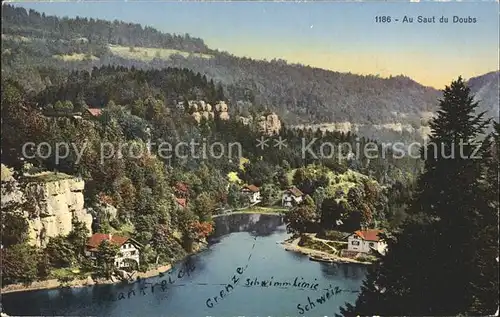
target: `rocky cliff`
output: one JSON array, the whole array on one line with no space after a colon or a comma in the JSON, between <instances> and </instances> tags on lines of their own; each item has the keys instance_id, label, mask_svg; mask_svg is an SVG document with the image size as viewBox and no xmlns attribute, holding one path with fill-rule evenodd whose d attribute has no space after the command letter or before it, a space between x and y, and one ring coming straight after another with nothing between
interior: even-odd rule
<instances>
[{"instance_id":1,"label":"rocky cliff","mask_svg":"<svg viewBox=\"0 0 500 317\"><path fill-rule=\"evenodd\" d=\"M2 180L2 196L1 205L2 209L8 206L16 205L19 212L22 212L28 221L30 243L39 247L45 246L49 238L59 235L67 235L72 229L72 219L74 215L79 221L84 222L90 233L93 217L84 207L84 198L83 193L85 181L63 174L46 173L32 176L26 177L19 181L14 179Z\"/></svg>"},{"instance_id":2,"label":"rocky cliff","mask_svg":"<svg viewBox=\"0 0 500 317\"><path fill-rule=\"evenodd\" d=\"M261 116L258 120L258 126L260 131L265 134L270 135L278 134L281 129L281 121L278 116L275 113L271 113L266 115Z\"/></svg>"},{"instance_id":3,"label":"rocky cliff","mask_svg":"<svg viewBox=\"0 0 500 317\"><path fill-rule=\"evenodd\" d=\"M187 107L191 113L192 117L199 123L203 117L205 120L213 120L216 116L222 120L229 120L228 105L224 101L220 101L213 107L208 103L202 100L190 100ZM183 110L185 106L183 103L179 103L178 108Z\"/></svg>"}]
</instances>

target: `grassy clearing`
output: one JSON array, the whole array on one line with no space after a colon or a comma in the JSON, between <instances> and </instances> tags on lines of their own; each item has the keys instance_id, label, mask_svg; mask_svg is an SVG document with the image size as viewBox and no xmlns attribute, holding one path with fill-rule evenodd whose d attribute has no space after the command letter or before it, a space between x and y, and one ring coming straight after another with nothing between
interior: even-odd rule
<instances>
[{"instance_id":1,"label":"grassy clearing","mask_svg":"<svg viewBox=\"0 0 500 317\"><path fill-rule=\"evenodd\" d=\"M87 59L87 55L82 53L76 53L72 54L58 55L54 55L51 57L65 61L81 61ZM91 60L99 60L99 58L95 56L91 55L88 58Z\"/></svg>"},{"instance_id":2,"label":"grassy clearing","mask_svg":"<svg viewBox=\"0 0 500 317\"><path fill-rule=\"evenodd\" d=\"M332 195L339 191L341 191L344 197L337 199L337 203L338 202L344 199L350 189L360 184L362 180L369 179L366 175L350 170L349 170L342 174L336 174L335 172L331 171L328 172L327 176L329 180L329 184L326 190ZM287 172L287 177L290 183L293 183L293 177L297 169L293 169Z\"/></svg>"},{"instance_id":3,"label":"grassy clearing","mask_svg":"<svg viewBox=\"0 0 500 317\"><path fill-rule=\"evenodd\" d=\"M348 245L348 243L346 242L334 241L330 241L325 243L331 246L337 250L347 249Z\"/></svg>"},{"instance_id":4,"label":"grassy clearing","mask_svg":"<svg viewBox=\"0 0 500 317\"><path fill-rule=\"evenodd\" d=\"M26 181L37 182L45 183L48 182L52 182L61 180L70 179L74 178L74 176L59 172L55 173L56 172L43 172L38 174L32 175L25 175L23 176Z\"/></svg>"},{"instance_id":5,"label":"grassy clearing","mask_svg":"<svg viewBox=\"0 0 500 317\"><path fill-rule=\"evenodd\" d=\"M282 213L286 212L286 209L281 207L276 206L266 207L257 206L253 206L245 209L240 210L237 212L252 213L265 213L263 214L270 213Z\"/></svg>"},{"instance_id":6,"label":"grassy clearing","mask_svg":"<svg viewBox=\"0 0 500 317\"><path fill-rule=\"evenodd\" d=\"M81 271L78 267L74 267L70 268L65 268L53 269L50 273L49 277L55 279L56 279L62 282L67 282L71 281L75 279L83 279L88 277L91 273L87 272L86 273Z\"/></svg>"},{"instance_id":7,"label":"grassy clearing","mask_svg":"<svg viewBox=\"0 0 500 317\"><path fill-rule=\"evenodd\" d=\"M134 225L131 223L123 223L125 224L121 224L120 228L116 229L111 226L111 233L114 234L129 237L131 237L134 232Z\"/></svg>"},{"instance_id":8,"label":"grassy clearing","mask_svg":"<svg viewBox=\"0 0 500 317\"><path fill-rule=\"evenodd\" d=\"M212 55L199 53L194 53L188 52L172 49L159 48L137 47L131 47L115 45L109 45L109 48L113 54L117 55L121 57L129 59L133 59L145 61L150 61L156 58L165 60L170 59L171 55L178 54L184 57L193 57L204 58L208 59L213 57Z\"/></svg>"},{"instance_id":9,"label":"grassy clearing","mask_svg":"<svg viewBox=\"0 0 500 317\"><path fill-rule=\"evenodd\" d=\"M377 261L377 257L373 256L374 255L364 254L359 254L356 258L356 260L364 262L373 262Z\"/></svg>"},{"instance_id":10,"label":"grassy clearing","mask_svg":"<svg viewBox=\"0 0 500 317\"><path fill-rule=\"evenodd\" d=\"M321 241L315 240L308 236L302 236L298 244L301 247L307 248L332 254L337 254L337 251L331 248L327 245Z\"/></svg>"},{"instance_id":11,"label":"grassy clearing","mask_svg":"<svg viewBox=\"0 0 500 317\"><path fill-rule=\"evenodd\" d=\"M317 238L334 241L343 241L347 239L347 237L352 233L338 231L334 230L326 230L326 231L318 233L316 236Z\"/></svg>"}]
</instances>

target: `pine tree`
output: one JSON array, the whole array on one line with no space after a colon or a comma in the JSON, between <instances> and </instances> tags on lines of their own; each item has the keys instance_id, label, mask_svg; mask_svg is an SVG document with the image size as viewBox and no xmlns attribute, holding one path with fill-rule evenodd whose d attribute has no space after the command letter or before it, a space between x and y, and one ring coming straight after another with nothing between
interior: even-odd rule
<instances>
[{"instance_id":1,"label":"pine tree","mask_svg":"<svg viewBox=\"0 0 500 317\"><path fill-rule=\"evenodd\" d=\"M484 190L483 203L483 211L477 221L477 238L478 244L476 249L475 264L477 268L475 278L472 283L473 297L473 302L469 310L471 314L478 315L493 315L498 308L499 303L498 299L499 281L498 250L499 232L498 228L499 192L499 164L500 160L499 143L500 125L494 122L494 130L484 144L486 158L485 167L485 174L482 189Z\"/></svg>"},{"instance_id":2,"label":"pine tree","mask_svg":"<svg viewBox=\"0 0 500 317\"><path fill-rule=\"evenodd\" d=\"M477 105L463 81L460 77L444 90L438 114L431 124L432 133L430 141L422 151L425 160L425 172L419 179L417 192L409 210L411 217L388 243L389 251L370 272L355 306L349 305L340 311L345 315L451 315L489 312L485 307L491 307L492 297L498 295L498 286L491 284L491 277L481 276L478 270L493 271L491 252L492 239L495 235L495 230L485 230L486 222L494 220L493 213L484 202L485 189L482 185L484 158L476 159L484 154L484 147L476 153L477 145L473 143L479 139L487 122L482 119L483 113L474 115ZM477 266L484 263L484 269ZM488 296L487 291L494 293ZM490 199L498 201L498 197Z\"/></svg>"}]
</instances>

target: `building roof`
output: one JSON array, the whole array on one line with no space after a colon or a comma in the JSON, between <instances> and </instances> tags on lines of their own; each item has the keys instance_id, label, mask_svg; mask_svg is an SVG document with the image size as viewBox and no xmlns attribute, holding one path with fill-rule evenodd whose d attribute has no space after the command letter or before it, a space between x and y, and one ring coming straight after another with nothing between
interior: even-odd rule
<instances>
[{"instance_id":1,"label":"building roof","mask_svg":"<svg viewBox=\"0 0 500 317\"><path fill-rule=\"evenodd\" d=\"M246 185L242 187L242 190L248 190L252 192L259 192L259 187L258 187L254 185Z\"/></svg>"},{"instance_id":2,"label":"building roof","mask_svg":"<svg viewBox=\"0 0 500 317\"><path fill-rule=\"evenodd\" d=\"M303 196L303 194L298 188L294 187L291 187L286 191L297 197Z\"/></svg>"},{"instance_id":3,"label":"building roof","mask_svg":"<svg viewBox=\"0 0 500 317\"><path fill-rule=\"evenodd\" d=\"M380 238L379 235L382 231L383 230L370 229L366 230L360 230L353 232L362 239L368 241L379 241L381 240L381 236Z\"/></svg>"},{"instance_id":4,"label":"building roof","mask_svg":"<svg viewBox=\"0 0 500 317\"><path fill-rule=\"evenodd\" d=\"M175 189L179 191L179 192L186 193L188 192L188 188L187 184L186 184L182 182L177 182L175 185Z\"/></svg>"},{"instance_id":5,"label":"building roof","mask_svg":"<svg viewBox=\"0 0 500 317\"><path fill-rule=\"evenodd\" d=\"M104 233L96 233L91 236L88 240L86 245L89 249L94 250L98 248L98 246L103 242L101 241L107 240L114 244L118 246L122 246L123 244L129 240L129 238L127 237L120 236Z\"/></svg>"},{"instance_id":6,"label":"building roof","mask_svg":"<svg viewBox=\"0 0 500 317\"><path fill-rule=\"evenodd\" d=\"M102 109L100 108L89 108L87 109L90 114L95 117L100 116L102 113Z\"/></svg>"},{"instance_id":7,"label":"building roof","mask_svg":"<svg viewBox=\"0 0 500 317\"><path fill-rule=\"evenodd\" d=\"M185 198L178 198L176 197L175 199L178 204L182 207L185 208L187 206L187 202Z\"/></svg>"}]
</instances>

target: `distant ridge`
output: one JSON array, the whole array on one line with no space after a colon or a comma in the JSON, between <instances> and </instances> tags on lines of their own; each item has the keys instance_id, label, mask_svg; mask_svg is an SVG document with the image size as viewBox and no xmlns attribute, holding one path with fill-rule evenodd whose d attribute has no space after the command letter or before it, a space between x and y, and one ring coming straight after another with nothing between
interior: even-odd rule
<instances>
[{"instance_id":1,"label":"distant ridge","mask_svg":"<svg viewBox=\"0 0 500 317\"><path fill-rule=\"evenodd\" d=\"M414 140L424 130L422 118L436 109L441 92L431 87L424 86L409 77L400 75L383 78L373 75L359 75L288 63L281 59L266 61L243 58L208 48L202 40L188 35L179 36L161 32L153 28L125 22L114 22L84 18L59 18L42 14L36 11L4 4L2 12L2 78L13 78L29 90L39 92L49 85L58 85L58 78L48 78L44 69L54 68L66 73L74 69L90 70L94 67L111 65L149 69L157 69L171 67L189 69L223 85L224 93L233 105L232 110L246 116L254 106L261 106L275 112L289 125L302 124L343 123L363 126L367 129L366 136L372 138ZM469 82L490 113L499 108L495 100L493 73L471 79ZM397 130L389 135L377 127L402 126L410 128Z\"/></svg>"}]
</instances>

